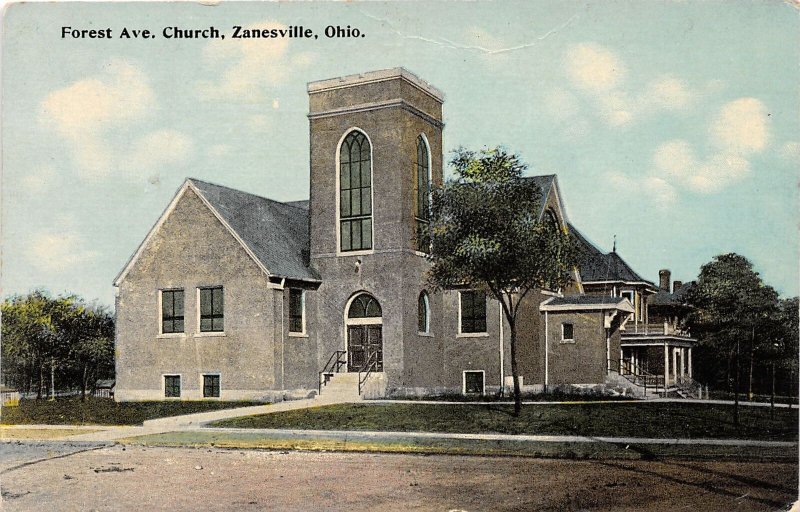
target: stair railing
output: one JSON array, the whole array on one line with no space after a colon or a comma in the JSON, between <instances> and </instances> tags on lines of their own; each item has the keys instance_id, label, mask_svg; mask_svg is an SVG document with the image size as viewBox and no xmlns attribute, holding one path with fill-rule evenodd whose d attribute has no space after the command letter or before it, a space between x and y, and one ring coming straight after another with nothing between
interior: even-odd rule
<instances>
[{"instance_id":1,"label":"stair railing","mask_svg":"<svg viewBox=\"0 0 800 512\"><path fill-rule=\"evenodd\" d=\"M637 373L636 369L629 361L623 360L622 363L620 375L635 385L643 387L645 396L647 395L647 389L648 387L652 388L655 393L659 393L659 388L661 388L662 392L666 394L666 389L663 375L654 375L644 371L640 370Z\"/></svg>"},{"instance_id":2,"label":"stair railing","mask_svg":"<svg viewBox=\"0 0 800 512\"><path fill-rule=\"evenodd\" d=\"M358 374L359 378L358 390L359 396L362 394L363 388L367 380L372 372L377 370L377 366L378 360L377 361L378 351L371 353L364 364L359 370ZM362 372L364 375L362 378Z\"/></svg>"},{"instance_id":3,"label":"stair railing","mask_svg":"<svg viewBox=\"0 0 800 512\"><path fill-rule=\"evenodd\" d=\"M340 350L335 350L323 368L319 373L318 390L318 394L321 394L322 387L327 385L328 382L334 373L339 373L342 366L346 365L346 351Z\"/></svg>"}]
</instances>

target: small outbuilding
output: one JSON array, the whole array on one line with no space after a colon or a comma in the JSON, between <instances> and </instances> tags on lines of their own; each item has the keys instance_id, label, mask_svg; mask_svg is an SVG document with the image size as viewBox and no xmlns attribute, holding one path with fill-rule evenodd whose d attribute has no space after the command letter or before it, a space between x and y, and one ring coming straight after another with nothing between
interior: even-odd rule
<instances>
[{"instance_id":1,"label":"small outbuilding","mask_svg":"<svg viewBox=\"0 0 800 512\"><path fill-rule=\"evenodd\" d=\"M98 380L95 385L93 396L99 398L114 398L115 380L113 379L106 379L102 380Z\"/></svg>"}]
</instances>

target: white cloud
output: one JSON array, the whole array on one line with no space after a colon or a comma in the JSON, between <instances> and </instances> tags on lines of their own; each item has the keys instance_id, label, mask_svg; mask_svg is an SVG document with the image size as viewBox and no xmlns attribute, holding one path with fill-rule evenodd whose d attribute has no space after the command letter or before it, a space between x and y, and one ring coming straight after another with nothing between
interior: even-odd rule
<instances>
[{"instance_id":1,"label":"white cloud","mask_svg":"<svg viewBox=\"0 0 800 512\"><path fill-rule=\"evenodd\" d=\"M99 75L74 82L66 87L52 92L40 104L40 122L56 131L68 144L73 160L84 177L95 178L104 177L116 172L133 172L137 174L165 164L176 164L188 158L192 143L188 137L174 130L156 130L136 137L136 126L151 120L158 107L155 95L144 72L132 63L119 59L112 59Z\"/></svg>"},{"instance_id":2,"label":"white cloud","mask_svg":"<svg viewBox=\"0 0 800 512\"><path fill-rule=\"evenodd\" d=\"M689 177L688 182L689 186L697 192L706 193L711 193L719 191L729 185L742 180L749 174L750 170L749 162L745 159L735 155L727 154L716 154L698 167L697 172Z\"/></svg>"},{"instance_id":3,"label":"white cloud","mask_svg":"<svg viewBox=\"0 0 800 512\"><path fill-rule=\"evenodd\" d=\"M796 162L800 162L800 141L790 141L783 144L781 148L781 156L787 160Z\"/></svg>"},{"instance_id":4,"label":"white cloud","mask_svg":"<svg viewBox=\"0 0 800 512\"><path fill-rule=\"evenodd\" d=\"M634 190L636 194L642 194L650 200L659 208L666 208L677 202L678 195L674 187L664 180L655 176L643 176L633 177L620 172L610 172L605 174L605 178L616 190L629 193Z\"/></svg>"},{"instance_id":5,"label":"white cloud","mask_svg":"<svg viewBox=\"0 0 800 512\"><path fill-rule=\"evenodd\" d=\"M678 178L684 178L689 175L696 166L696 160L692 148L688 141L682 140L674 140L665 143L658 147L654 153L653 158L653 162L659 173Z\"/></svg>"},{"instance_id":6,"label":"white cloud","mask_svg":"<svg viewBox=\"0 0 800 512\"><path fill-rule=\"evenodd\" d=\"M669 76L650 82L646 87L644 92L641 97L641 101L645 103L645 107L679 110L684 109L689 106L692 100L692 95L684 81L674 77Z\"/></svg>"},{"instance_id":7,"label":"white cloud","mask_svg":"<svg viewBox=\"0 0 800 512\"><path fill-rule=\"evenodd\" d=\"M40 233L34 236L29 249L30 262L41 271L62 271L77 265L83 266L95 260L99 253L86 248L86 240L75 231L57 231Z\"/></svg>"},{"instance_id":8,"label":"white cloud","mask_svg":"<svg viewBox=\"0 0 800 512\"><path fill-rule=\"evenodd\" d=\"M716 147L725 152L746 155L763 150L768 142L767 109L763 102L755 98L739 98L723 106L715 117L709 129L711 141Z\"/></svg>"},{"instance_id":9,"label":"white cloud","mask_svg":"<svg viewBox=\"0 0 800 512\"><path fill-rule=\"evenodd\" d=\"M632 90L627 81L628 70L622 58L612 51L595 43L582 43L571 46L566 52L564 58L564 69L570 85L587 98L596 115L612 127L625 127L646 116L661 111L680 111L687 110L695 100L695 95L684 81L677 77L666 75L651 80L640 91Z\"/></svg>"},{"instance_id":10,"label":"white cloud","mask_svg":"<svg viewBox=\"0 0 800 512\"><path fill-rule=\"evenodd\" d=\"M115 58L109 62L101 75L78 81L65 88L53 92L46 97L41 105L41 114L45 122L52 123L62 136L67 139L100 133L108 126L145 118L155 106L155 97L144 73L132 64Z\"/></svg>"},{"instance_id":11,"label":"white cloud","mask_svg":"<svg viewBox=\"0 0 800 512\"><path fill-rule=\"evenodd\" d=\"M696 192L705 194L717 192L746 178L751 172L749 157L764 150L768 143L769 135L767 123L766 106L757 98L739 98L722 106L712 119L708 129L711 152L703 158L697 158L691 144L685 140L672 140L661 145L654 151L652 175L671 180L675 184Z\"/></svg>"},{"instance_id":12,"label":"white cloud","mask_svg":"<svg viewBox=\"0 0 800 512\"><path fill-rule=\"evenodd\" d=\"M610 50L594 43L583 43L571 46L567 51L565 63L565 68L568 76L574 85L578 88L593 92L605 92L615 88L624 78L626 71L621 59Z\"/></svg>"},{"instance_id":13,"label":"white cloud","mask_svg":"<svg viewBox=\"0 0 800 512\"><path fill-rule=\"evenodd\" d=\"M203 81L197 84L198 95L205 100L222 100L248 102L257 102L264 101L269 90L273 86L282 82L313 61L313 56L308 53L289 55L289 38L276 38L266 42L262 39L214 40L206 46L203 54L206 62L220 79ZM264 21L244 28L256 30L287 29L285 25L272 21Z\"/></svg>"}]
</instances>

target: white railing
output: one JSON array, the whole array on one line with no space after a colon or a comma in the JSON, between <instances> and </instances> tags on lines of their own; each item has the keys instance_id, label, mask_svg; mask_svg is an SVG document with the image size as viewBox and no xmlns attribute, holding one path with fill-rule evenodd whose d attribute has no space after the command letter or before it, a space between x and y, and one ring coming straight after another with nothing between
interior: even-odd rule
<instances>
[{"instance_id":1,"label":"white railing","mask_svg":"<svg viewBox=\"0 0 800 512\"><path fill-rule=\"evenodd\" d=\"M665 335L689 337L690 335L688 329L675 326L666 321L662 323L654 324L628 324L623 334L629 335L633 334L646 335Z\"/></svg>"}]
</instances>

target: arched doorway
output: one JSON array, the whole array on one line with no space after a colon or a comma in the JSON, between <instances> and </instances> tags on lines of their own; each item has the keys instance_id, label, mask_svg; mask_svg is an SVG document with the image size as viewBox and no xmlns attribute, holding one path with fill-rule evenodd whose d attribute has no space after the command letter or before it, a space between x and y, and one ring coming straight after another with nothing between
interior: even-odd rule
<instances>
[{"instance_id":1,"label":"arched doorway","mask_svg":"<svg viewBox=\"0 0 800 512\"><path fill-rule=\"evenodd\" d=\"M356 372L366 368L368 362L375 363L373 371L383 372L382 341L382 311L380 305L376 299L367 293L360 293L351 300L347 312L346 319L348 366L348 372Z\"/></svg>"}]
</instances>

